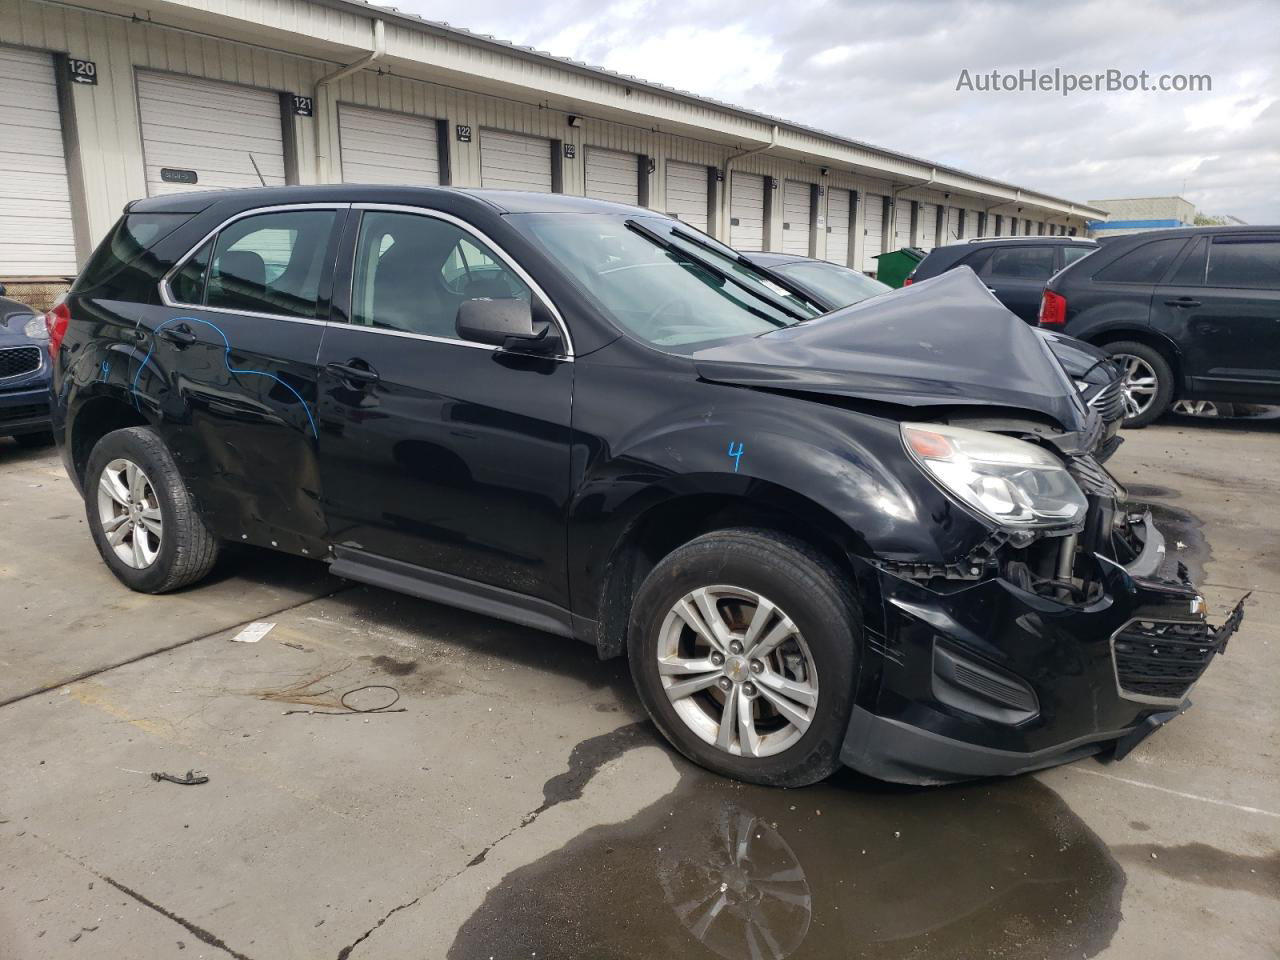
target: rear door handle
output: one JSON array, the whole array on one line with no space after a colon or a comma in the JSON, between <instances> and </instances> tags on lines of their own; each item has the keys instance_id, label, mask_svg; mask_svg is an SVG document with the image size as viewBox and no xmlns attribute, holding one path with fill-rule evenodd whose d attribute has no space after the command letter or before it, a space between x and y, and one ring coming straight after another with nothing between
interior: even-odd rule
<instances>
[{"instance_id":1,"label":"rear door handle","mask_svg":"<svg viewBox=\"0 0 1280 960\"><path fill-rule=\"evenodd\" d=\"M327 370L350 386L357 388L377 383L381 376L364 361L356 357L346 363L331 362L326 365Z\"/></svg>"},{"instance_id":2,"label":"rear door handle","mask_svg":"<svg viewBox=\"0 0 1280 960\"><path fill-rule=\"evenodd\" d=\"M1201 305L1200 301L1190 297L1180 297L1173 299L1168 299L1164 301L1166 305L1177 307L1197 307Z\"/></svg>"},{"instance_id":3,"label":"rear door handle","mask_svg":"<svg viewBox=\"0 0 1280 960\"><path fill-rule=\"evenodd\" d=\"M196 342L197 336L187 324L183 323L172 327L166 327L159 332L159 336L176 344L183 345L189 345Z\"/></svg>"}]
</instances>

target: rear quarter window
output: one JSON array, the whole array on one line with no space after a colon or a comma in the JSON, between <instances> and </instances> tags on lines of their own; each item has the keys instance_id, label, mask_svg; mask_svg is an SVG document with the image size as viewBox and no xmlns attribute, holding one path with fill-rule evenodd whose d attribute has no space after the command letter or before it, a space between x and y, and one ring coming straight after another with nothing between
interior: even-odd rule
<instances>
[{"instance_id":1,"label":"rear quarter window","mask_svg":"<svg viewBox=\"0 0 1280 960\"><path fill-rule=\"evenodd\" d=\"M73 291L110 299L155 303L157 282L171 264L162 261L152 253L156 244L188 220L191 214L141 214L128 214L121 218L91 256L73 286Z\"/></svg>"}]
</instances>

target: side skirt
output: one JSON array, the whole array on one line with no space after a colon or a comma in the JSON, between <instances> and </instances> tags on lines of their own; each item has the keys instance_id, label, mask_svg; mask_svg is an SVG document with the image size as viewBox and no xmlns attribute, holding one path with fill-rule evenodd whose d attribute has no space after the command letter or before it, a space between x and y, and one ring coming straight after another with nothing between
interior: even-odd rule
<instances>
[{"instance_id":1,"label":"side skirt","mask_svg":"<svg viewBox=\"0 0 1280 960\"><path fill-rule=\"evenodd\" d=\"M443 573L401 561L335 545L330 572L336 576L406 594L561 636L595 644L598 626L594 620L578 616L557 604L494 586Z\"/></svg>"}]
</instances>

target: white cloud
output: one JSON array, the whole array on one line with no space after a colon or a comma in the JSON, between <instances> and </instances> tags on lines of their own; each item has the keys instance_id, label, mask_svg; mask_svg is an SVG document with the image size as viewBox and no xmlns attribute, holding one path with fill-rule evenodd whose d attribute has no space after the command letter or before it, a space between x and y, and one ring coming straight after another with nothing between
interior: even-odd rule
<instances>
[{"instance_id":1,"label":"white cloud","mask_svg":"<svg viewBox=\"0 0 1280 960\"><path fill-rule=\"evenodd\" d=\"M1034 5L1011 0L898 0L794 0L790 3L633 0L564 0L555 6L500 0L481 5L455 0L397 0L414 12L623 72L1076 200L1181 192L1209 213L1232 213L1254 222L1280 222L1280 5L1270 0L1128 0L1069 0ZM960 71L1031 69L1211 74L1214 88L1206 93L981 93L955 90Z\"/></svg>"}]
</instances>

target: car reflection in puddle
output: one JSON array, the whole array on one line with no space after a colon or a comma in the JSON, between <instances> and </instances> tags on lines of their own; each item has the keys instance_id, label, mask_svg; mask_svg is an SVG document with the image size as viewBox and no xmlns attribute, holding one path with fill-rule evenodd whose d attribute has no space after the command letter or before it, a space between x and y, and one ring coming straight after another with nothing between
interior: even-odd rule
<instances>
[{"instance_id":1,"label":"car reflection in puddle","mask_svg":"<svg viewBox=\"0 0 1280 960\"><path fill-rule=\"evenodd\" d=\"M688 769L678 790L623 824L593 828L545 858L508 874L461 929L448 955L455 960L538 956L552 958L723 958L729 960L853 957L1088 957L1107 946L1118 924L1124 876L1101 842L1054 793L1031 778L922 790L889 787L846 774L818 787L788 791L745 786Z\"/></svg>"}]
</instances>

